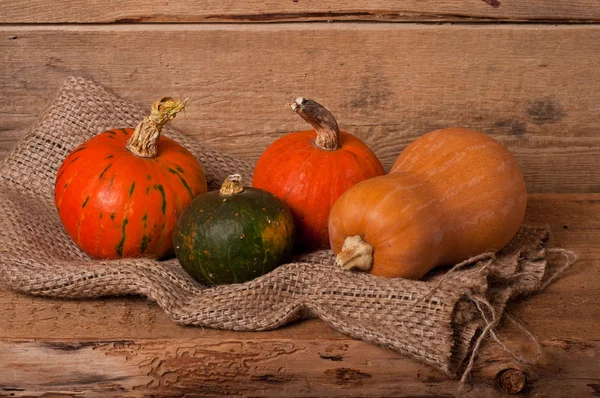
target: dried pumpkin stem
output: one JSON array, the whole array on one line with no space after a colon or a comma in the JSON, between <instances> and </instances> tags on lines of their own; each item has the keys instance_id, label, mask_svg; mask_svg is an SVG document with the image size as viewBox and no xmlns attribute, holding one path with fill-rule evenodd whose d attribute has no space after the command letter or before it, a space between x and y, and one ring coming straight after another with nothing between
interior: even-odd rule
<instances>
[{"instance_id":1,"label":"dried pumpkin stem","mask_svg":"<svg viewBox=\"0 0 600 398\"><path fill-rule=\"evenodd\" d=\"M367 242L360 236L359 235L346 237L341 251L336 258L335 264L343 269L352 270L356 270L366 272L370 271L373 265L373 254L374 250L372 245Z\"/></svg>"},{"instance_id":2,"label":"dried pumpkin stem","mask_svg":"<svg viewBox=\"0 0 600 398\"><path fill-rule=\"evenodd\" d=\"M316 131L317 135L315 143L321 149L333 151L341 148L339 137L340 131L335 117L323 106L312 100L299 97L291 105L292 110L300 115L306 121L312 125Z\"/></svg>"},{"instance_id":3,"label":"dried pumpkin stem","mask_svg":"<svg viewBox=\"0 0 600 398\"><path fill-rule=\"evenodd\" d=\"M174 118L178 112L182 111L185 107L185 101L168 97L164 97L155 101L152 105L151 114L138 124L134 131L131 138L127 142L126 147L129 151L140 157L151 158L157 156L157 152L158 141L163 127L166 123Z\"/></svg>"},{"instance_id":4,"label":"dried pumpkin stem","mask_svg":"<svg viewBox=\"0 0 600 398\"><path fill-rule=\"evenodd\" d=\"M244 188L241 182L242 178L240 174L234 174L228 176L224 181L220 189L220 194L223 196L231 196L235 194L243 192Z\"/></svg>"}]
</instances>

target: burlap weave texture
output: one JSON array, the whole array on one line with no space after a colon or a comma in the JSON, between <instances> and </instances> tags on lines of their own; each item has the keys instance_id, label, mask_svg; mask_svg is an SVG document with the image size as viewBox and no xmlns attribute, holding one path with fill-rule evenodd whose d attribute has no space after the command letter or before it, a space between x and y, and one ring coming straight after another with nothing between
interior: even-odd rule
<instances>
[{"instance_id":1,"label":"burlap weave texture","mask_svg":"<svg viewBox=\"0 0 600 398\"><path fill-rule=\"evenodd\" d=\"M157 303L174 321L183 324L242 331L272 330L298 318L318 317L341 332L409 355L453 376L461 370L476 338L486 324L477 300L485 300L499 317L510 299L536 293L553 273L546 260L547 230L523 226L514 240L500 253L481 256L446 276L442 283L437 284L443 274L432 275L425 282L382 278L335 269L331 251L321 251L302 256L266 275L248 283L207 288L196 283L181 268L176 259L160 262L149 259L130 259L119 261L94 261L79 250L64 231L54 206L53 193L55 175L63 159L76 146L97 133L113 128L134 126L147 114L146 110L133 106L97 84L83 78L73 77L68 79L38 122L8 156L0 169L0 284L15 291L37 295L74 299L119 295L141 295ZM216 189L228 174L241 173L249 182L252 172L252 164L208 148L168 127L164 133L194 152L205 169L210 188Z\"/></svg>"}]
</instances>

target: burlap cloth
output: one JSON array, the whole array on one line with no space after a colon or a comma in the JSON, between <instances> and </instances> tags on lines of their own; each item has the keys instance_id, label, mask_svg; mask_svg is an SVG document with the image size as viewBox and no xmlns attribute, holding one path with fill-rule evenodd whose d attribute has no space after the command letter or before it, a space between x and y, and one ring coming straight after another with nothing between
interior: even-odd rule
<instances>
[{"instance_id":1,"label":"burlap cloth","mask_svg":"<svg viewBox=\"0 0 600 398\"><path fill-rule=\"evenodd\" d=\"M54 206L53 185L57 169L69 151L93 135L112 128L134 126L147 114L148 110L131 105L100 86L86 79L74 77L67 80L53 101L33 128L6 158L0 169L0 285L18 292L60 298L79 299L118 295L140 295L156 302L176 323L240 331L257 331L274 329L300 318L318 317L341 332L395 350L429 364L451 376L455 376L464 369L480 336L498 323L508 300L538 292L555 271L547 261L548 230L524 226L508 247L496 255L484 255L445 274L439 272L422 281L380 278L336 269L332 265L333 256L329 250L311 253L266 275L248 283L207 288L196 283L180 267L176 259L160 262L149 259L130 259L119 261L94 261L79 250L64 231ZM229 173L240 173L250 182L253 167L250 163L210 149L168 127L165 132L195 153L205 169L210 188L215 189Z\"/></svg>"}]
</instances>

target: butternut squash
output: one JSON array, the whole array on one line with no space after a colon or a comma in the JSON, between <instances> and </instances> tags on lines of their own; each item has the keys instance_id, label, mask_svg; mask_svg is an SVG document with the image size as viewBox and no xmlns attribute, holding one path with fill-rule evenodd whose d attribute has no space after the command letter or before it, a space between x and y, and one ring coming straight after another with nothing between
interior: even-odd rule
<instances>
[{"instance_id":1,"label":"butternut squash","mask_svg":"<svg viewBox=\"0 0 600 398\"><path fill-rule=\"evenodd\" d=\"M511 153L496 140L482 133L456 128L448 128L427 133L409 145L398 158L389 174L360 182L341 195L332 208L328 224L331 246L337 257L337 264L343 268L362 270L378 276L419 279L436 266L454 264L479 254L497 251L507 244L516 233L524 217L527 199L526 187L520 168Z\"/></svg>"}]
</instances>

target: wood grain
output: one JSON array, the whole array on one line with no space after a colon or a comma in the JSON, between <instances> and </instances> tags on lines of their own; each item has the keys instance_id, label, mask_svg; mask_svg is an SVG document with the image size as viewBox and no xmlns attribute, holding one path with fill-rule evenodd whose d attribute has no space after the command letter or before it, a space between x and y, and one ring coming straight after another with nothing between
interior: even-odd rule
<instances>
[{"instance_id":1,"label":"wood grain","mask_svg":"<svg viewBox=\"0 0 600 398\"><path fill-rule=\"evenodd\" d=\"M293 21L448 21L452 22L489 20L496 21L600 21L600 5L595 0L574 0L566 2L559 0L533 0L529 1L503 0L460 0L438 1L407 0L392 2L381 0L351 0L342 2L331 0L247 1L220 0L163 2L132 0L119 1L105 0L90 2L83 0L64 2L49 2L42 0L0 2L0 23L64 23L125 22L132 23L155 22L270 22Z\"/></svg>"},{"instance_id":2,"label":"wood grain","mask_svg":"<svg viewBox=\"0 0 600 398\"><path fill-rule=\"evenodd\" d=\"M428 367L379 348L355 341L335 342L305 339L297 341L266 340L250 341L238 337L234 339L153 340L93 341L71 342L1 341L0 346L0 393L12 396L36 396L46 394L75 394L81 396L146 396L154 394L160 396L233 396L306 397L325 396L346 397L354 394L376 397L452 396L459 388L458 384ZM538 396L591 396L600 380L598 362L591 359L600 348L600 342L554 340L542 342L547 357L552 359L554 369L559 362L564 367L557 379L555 371L547 371L542 365L536 373L530 373L527 388ZM472 397L503 397L493 378L478 381L459 396ZM488 348L485 364L492 366L499 360Z\"/></svg>"},{"instance_id":3,"label":"wood grain","mask_svg":"<svg viewBox=\"0 0 600 398\"><path fill-rule=\"evenodd\" d=\"M391 351L349 338L317 320L304 321L279 330L257 333L240 333L179 326L170 321L157 307L140 299L116 298L75 302L24 296L0 290L0 386L0 396L40 396L44 394L78 394L84 396L141 396L155 394L162 396L210 396L226 394L234 396L393 396L398 397L431 396L453 397L458 387L456 382L428 367ZM574 267L542 293L509 306L508 312L521 320L540 341L544 350L538 366L528 367L515 362L494 343L486 342L472 377L473 385L468 387L461 396L472 397L502 397L496 376L508 367L525 371L527 382L523 396L548 397L571 396L596 396L600 385L600 363L597 358L600 347L600 329L596 326L600 315L600 298L596 290L600 281L600 249L597 245L600 235L597 215L600 211L600 195L531 195L528 208L526 223L549 225L553 232L552 245L575 250L581 258ZM535 357L535 346L527 336L510 322L506 322L498 329L499 337L511 350L529 359Z\"/></svg>"},{"instance_id":4,"label":"wood grain","mask_svg":"<svg viewBox=\"0 0 600 398\"><path fill-rule=\"evenodd\" d=\"M167 94L191 98L186 118L177 119L174 125L208 145L254 161L269 143L286 132L308 127L284 105L299 95L318 100L335 114L342 128L360 137L375 150L387 170L408 142L428 131L447 126L461 126L489 133L509 147L524 170L529 192L600 192L600 137L596 132L600 113L600 26L430 26L407 24L358 24L180 25L0 27L0 90L11 105L0 108L0 156L4 156L35 121L67 75L82 75L93 79L134 103L150 104L155 98Z\"/></svg>"}]
</instances>

